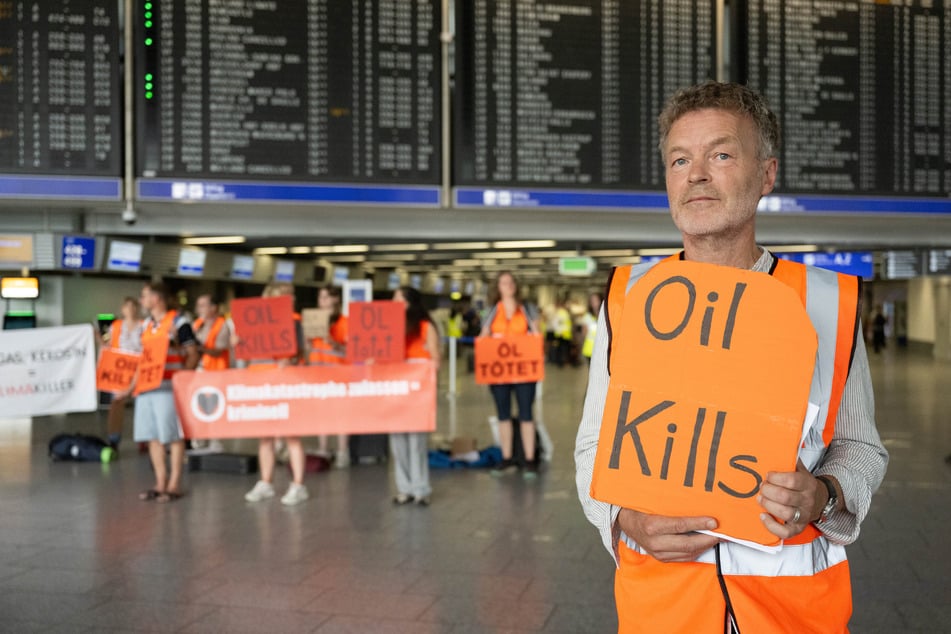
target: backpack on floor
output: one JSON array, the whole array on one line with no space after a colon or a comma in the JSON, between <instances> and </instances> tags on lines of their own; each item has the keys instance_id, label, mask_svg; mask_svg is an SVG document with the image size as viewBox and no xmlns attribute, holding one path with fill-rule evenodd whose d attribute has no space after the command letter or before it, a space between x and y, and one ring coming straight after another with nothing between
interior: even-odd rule
<instances>
[{"instance_id":1,"label":"backpack on floor","mask_svg":"<svg viewBox=\"0 0 951 634\"><path fill-rule=\"evenodd\" d=\"M66 460L76 461L110 462L113 456L113 451L106 442L98 437L80 434L70 434L64 433L56 436L50 440L48 447L50 458L56 461Z\"/></svg>"}]
</instances>

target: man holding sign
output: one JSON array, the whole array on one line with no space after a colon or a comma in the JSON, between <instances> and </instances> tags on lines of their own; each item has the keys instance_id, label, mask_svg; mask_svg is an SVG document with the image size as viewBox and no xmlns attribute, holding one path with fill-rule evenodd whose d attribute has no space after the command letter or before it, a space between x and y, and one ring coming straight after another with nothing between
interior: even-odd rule
<instances>
[{"instance_id":1,"label":"man holding sign","mask_svg":"<svg viewBox=\"0 0 951 634\"><path fill-rule=\"evenodd\" d=\"M177 371L196 369L199 359L197 341L186 317L170 307L169 293L164 284L154 282L144 285L141 294L141 305L148 315L142 329L142 354L131 391L136 394L134 421L134 438L136 442L147 442L156 483L154 487L141 493L140 500L166 502L180 498L185 445L175 406L171 379ZM165 451L168 445L170 467L166 468Z\"/></svg>"},{"instance_id":2,"label":"man holding sign","mask_svg":"<svg viewBox=\"0 0 951 634\"><path fill-rule=\"evenodd\" d=\"M576 443L577 484L584 511L618 565L614 590L621 632L846 632L851 610L851 588L844 546L854 541L885 471L888 457L876 430L867 355L858 322L858 279L778 260L755 241L755 213L761 197L772 191L778 168L779 125L761 96L740 85L710 82L678 92L660 115L660 144L672 217L684 240L683 253L656 264L615 269L599 316L586 400Z\"/></svg>"}]
</instances>

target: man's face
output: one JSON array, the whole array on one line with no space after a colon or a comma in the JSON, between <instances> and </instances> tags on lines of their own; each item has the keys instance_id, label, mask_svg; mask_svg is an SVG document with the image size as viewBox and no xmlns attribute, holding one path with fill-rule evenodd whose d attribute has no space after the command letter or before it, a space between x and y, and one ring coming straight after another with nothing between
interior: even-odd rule
<instances>
[{"instance_id":1,"label":"man's face","mask_svg":"<svg viewBox=\"0 0 951 634\"><path fill-rule=\"evenodd\" d=\"M147 312L151 312L157 304L157 296L149 287L143 287L140 296L140 303L143 309Z\"/></svg>"},{"instance_id":2,"label":"man's face","mask_svg":"<svg viewBox=\"0 0 951 634\"><path fill-rule=\"evenodd\" d=\"M207 296L201 296L196 301L195 310L199 317L205 320L213 316L213 307L210 300Z\"/></svg>"},{"instance_id":3,"label":"man's face","mask_svg":"<svg viewBox=\"0 0 951 634\"><path fill-rule=\"evenodd\" d=\"M759 140L755 125L748 116L717 109L704 109L685 114L672 125L664 152L667 190L673 221L683 235L697 237L731 237L746 228L752 228L759 199L772 190L776 178L777 160L759 158Z\"/></svg>"}]
</instances>

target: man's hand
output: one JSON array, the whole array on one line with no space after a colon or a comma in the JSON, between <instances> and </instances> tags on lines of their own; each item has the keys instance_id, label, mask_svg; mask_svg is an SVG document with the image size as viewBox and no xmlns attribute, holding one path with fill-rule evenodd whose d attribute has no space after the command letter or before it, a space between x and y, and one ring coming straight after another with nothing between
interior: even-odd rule
<instances>
[{"instance_id":1,"label":"man's hand","mask_svg":"<svg viewBox=\"0 0 951 634\"><path fill-rule=\"evenodd\" d=\"M671 517L647 514L629 509L621 509L616 521L622 531L629 536L649 554L660 562L689 562L719 542L719 538L695 532L699 530L714 530L717 526L716 519L709 517Z\"/></svg>"},{"instance_id":2,"label":"man's hand","mask_svg":"<svg viewBox=\"0 0 951 634\"><path fill-rule=\"evenodd\" d=\"M761 519L768 530L773 534L784 539L798 535L812 522L819 518L820 514L828 499L828 493L824 485L807 470L800 460L795 472L778 473L774 472L768 473L765 481L761 486L757 500L767 513L761 514Z\"/></svg>"}]
</instances>

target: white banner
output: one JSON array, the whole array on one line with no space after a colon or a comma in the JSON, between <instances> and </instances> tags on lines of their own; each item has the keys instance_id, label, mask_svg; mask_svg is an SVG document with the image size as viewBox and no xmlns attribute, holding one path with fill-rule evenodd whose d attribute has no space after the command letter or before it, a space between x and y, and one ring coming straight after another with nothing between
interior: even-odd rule
<instances>
[{"instance_id":1,"label":"white banner","mask_svg":"<svg viewBox=\"0 0 951 634\"><path fill-rule=\"evenodd\" d=\"M93 326L89 325L74 325L64 327L0 331L0 418L9 418L95 410L99 407L95 381L95 352Z\"/></svg>"}]
</instances>

